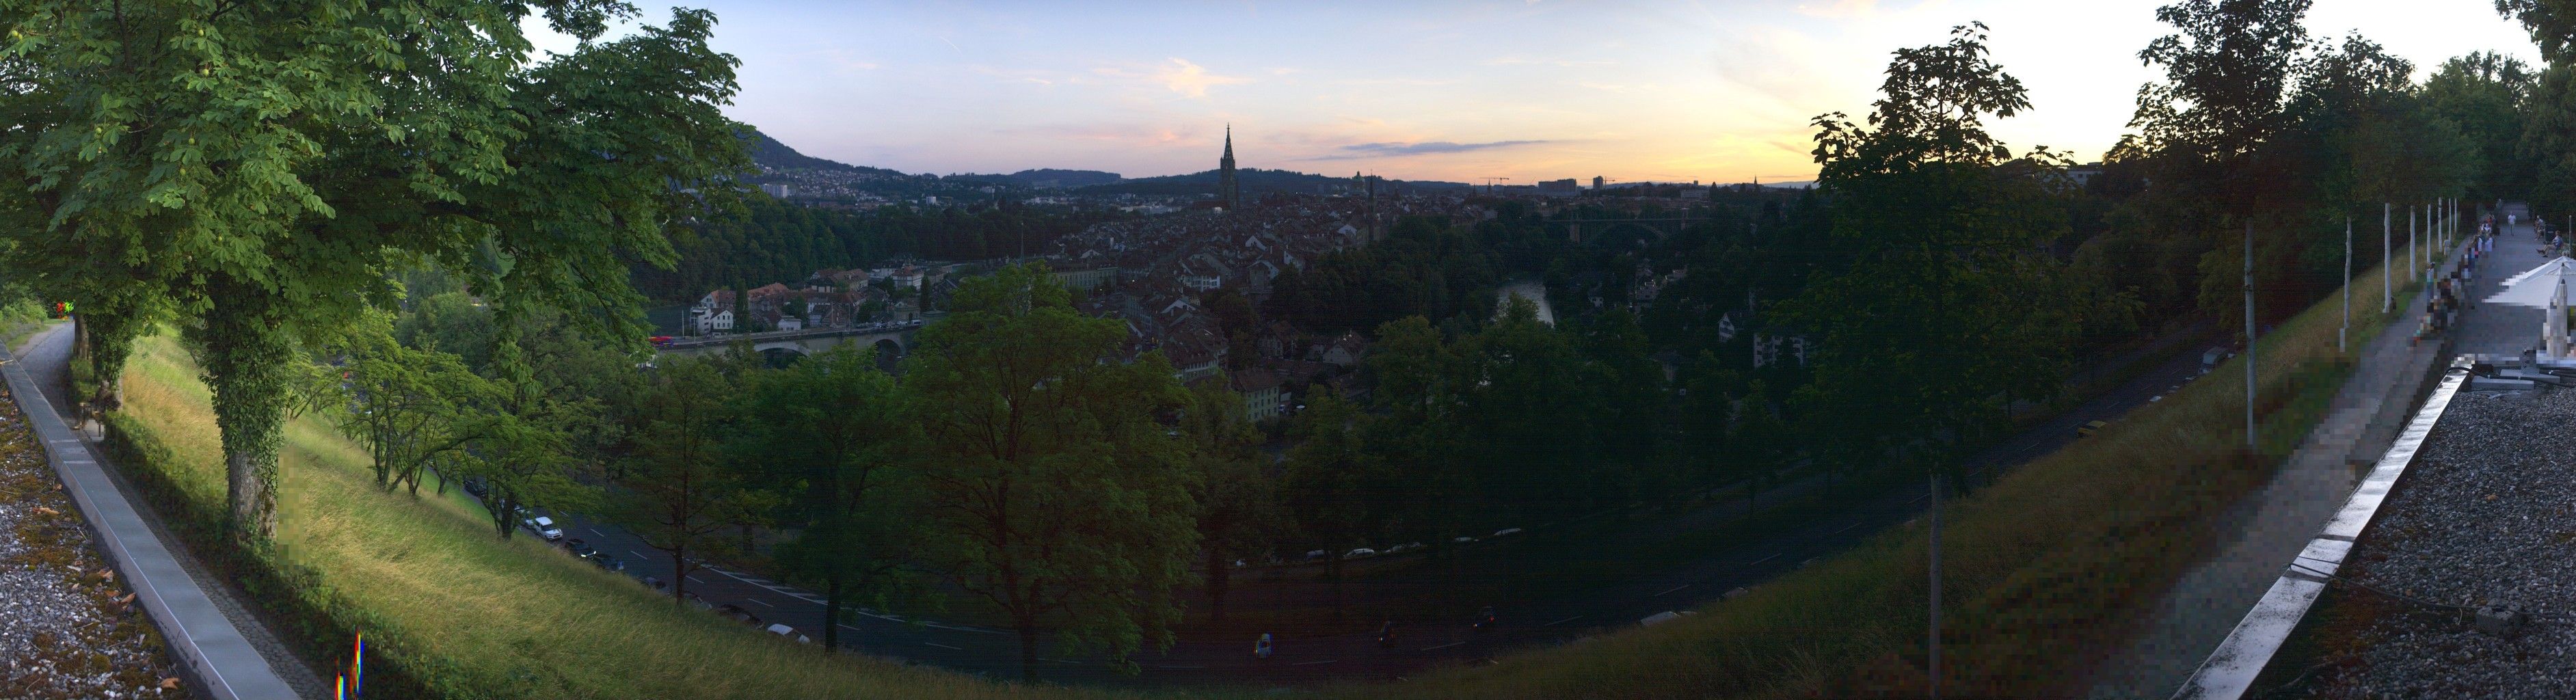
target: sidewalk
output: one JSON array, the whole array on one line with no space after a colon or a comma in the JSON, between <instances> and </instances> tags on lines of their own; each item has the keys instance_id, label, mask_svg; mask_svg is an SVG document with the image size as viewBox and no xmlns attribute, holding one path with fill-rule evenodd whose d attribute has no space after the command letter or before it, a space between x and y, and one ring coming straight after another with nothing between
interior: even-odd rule
<instances>
[{"instance_id":1,"label":"sidewalk","mask_svg":"<svg viewBox=\"0 0 2576 700\"><path fill-rule=\"evenodd\" d=\"M100 460L46 400L24 363L0 348L0 375L47 451L48 460L97 536L97 543L127 581L171 647L174 656L196 685L218 700L273 700L300 696L275 670L181 565L168 544L154 534L143 515L112 482Z\"/></svg>"},{"instance_id":2,"label":"sidewalk","mask_svg":"<svg viewBox=\"0 0 2576 700\"><path fill-rule=\"evenodd\" d=\"M2161 600L2127 648L2098 665L2091 698L2169 697L2214 650L2346 499L2360 476L2350 462L2353 455L2384 450L2391 435L2380 429L2389 416L2406 416L2452 340L2436 338L2413 342L2416 312L2393 319L2378 336L2357 348L2357 365L2331 402L2327 414L2262 488L2232 506L2213 528L2225 539L2210 557L2183 574ZM2482 263L2474 299L2492 292L2494 280L2540 263L2529 250L2514 258L2509 248L2529 238L2528 228L2500 239L2497 252ZM2456 339L2462 344L2495 342L2485 329L2511 326L2489 318L2519 307L2481 305L2466 311ZM2400 309L2423 309L2429 292L2420 291L2410 299L2400 300ZM2446 261L2445 268L2465 250L2465 242Z\"/></svg>"}]
</instances>

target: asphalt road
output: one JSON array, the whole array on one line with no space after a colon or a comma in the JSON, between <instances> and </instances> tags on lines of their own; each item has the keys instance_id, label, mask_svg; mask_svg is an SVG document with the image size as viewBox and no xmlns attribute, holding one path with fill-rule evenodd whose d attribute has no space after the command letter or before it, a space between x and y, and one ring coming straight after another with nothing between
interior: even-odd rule
<instances>
[{"instance_id":1,"label":"asphalt road","mask_svg":"<svg viewBox=\"0 0 2576 700\"><path fill-rule=\"evenodd\" d=\"M1568 597L1497 605L1502 627L1479 634L1463 619L1446 625L1416 624L1399 627L1399 644L1381 648L1372 632L1321 638L1278 639L1272 659L1254 659L1251 639L1184 639L1167 653L1146 652L1136 659L1143 672L1133 679L1116 676L1101 659L1041 653L1040 678L1057 682L1187 685L1295 684L1325 679L1389 679L1436 664L1468 662L1522 646L1560 642L1622 626L1663 611L1693 609L1739 587L1757 585L1814 559L1837 553L1921 514L1927 502L1928 484L1895 489L1798 530L1747 541L1657 573L1614 582ZM1008 631L901 618L868 610L843 623L844 648L1000 678L1018 677L1018 639ZM2076 427L2093 420L2112 420L2197 378L2199 352L2181 352L2129 382L2066 413L1974 456L1969 462L1971 479L1985 479L2076 440ZM717 569L691 574L688 587L711 604L736 604L769 622L786 623L820 642L821 597L808 591L744 573ZM571 516L567 532L626 561L630 575L670 580L671 561L636 537L612 526Z\"/></svg>"}]
</instances>

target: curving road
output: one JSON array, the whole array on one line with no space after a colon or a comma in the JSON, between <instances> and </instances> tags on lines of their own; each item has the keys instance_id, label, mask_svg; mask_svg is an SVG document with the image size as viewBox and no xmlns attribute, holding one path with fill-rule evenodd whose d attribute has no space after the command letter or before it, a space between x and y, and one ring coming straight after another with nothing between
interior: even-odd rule
<instances>
[{"instance_id":1,"label":"curving road","mask_svg":"<svg viewBox=\"0 0 2576 700\"><path fill-rule=\"evenodd\" d=\"M1647 615L1702 606L1735 588L1760 584L1809 560L1837 553L1920 514L1927 501L1924 484L1892 490L1794 531L1744 541L1656 573L1613 582L1569 596L1497 605L1505 624L1496 632L1476 633L1463 619L1451 624L1413 624L1400 628L1398 645L1380 648L1373 633L1278 640L1272 659L1253 659L1251 639L1184 639L1167 653L1145 653L1136 659L1144 671L1136 678L1119 677L1097 658L1067 658L1042 652L1041 679L1059 682L1179 685L1292 684L1324 680L1391 678L1433 665L1485 658L1516 647L1559 642L1611 628L1634 625ZM844 648L1000 678L1018 677L1018 639L1007 631L916 620L864 611L842 625ZM1972 478L1986 478L2074 441L2076 427L2091 420L2112 420L2198 377L2199 353L2182 351L2120 387L1969 459ZM821 596L747 573L718 569L691 574L689 589L713 604L734 603L771 622L785 623L820 641ZM579 537L627 563L630 575L670 579L669 559L618 527L569 516L567 537Z\"/></svg>"}]
</instances>

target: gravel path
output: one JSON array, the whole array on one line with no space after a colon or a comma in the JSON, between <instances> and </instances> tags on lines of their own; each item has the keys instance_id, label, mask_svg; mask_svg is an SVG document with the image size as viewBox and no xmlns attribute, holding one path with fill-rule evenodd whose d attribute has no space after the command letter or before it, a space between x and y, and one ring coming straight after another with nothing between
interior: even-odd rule
<instances>
[{"instance_id":1,"label":"gravel path","mask_svg":"<svg viewBox=\"0 0 2576 700\"><path fill-rule=\"evenodd\" d=\"M159 635L108 565L92 549L90 534L13 403L0 400L0 697L16 699L93 698L184 698L192 695L176 678L178 674Z\"/></svg>"},{"instance_id":2,"label":"gravel path","mask_svg":"<svg viewBox=\"0 0 2576 700\"><path fill-rule=\"evenodd\" d=\"M2346 586L2350 596L2377 596L2391 612L2369 622L2363 634L2329 642L2328 667L2309 688L2315 696L2333 698L2576 698L2576 555L2576 478L2576 458L2567 451L2576 439L2576 389L2547 392L2460 393L2400 486L2356 548L2344 573L2354 583L2423 602L2399 602L2381 594ZM2531 617L2517 635L2480 632L2458 611L2435 606L2508 606Z\"/></svg>"}]
</instances>

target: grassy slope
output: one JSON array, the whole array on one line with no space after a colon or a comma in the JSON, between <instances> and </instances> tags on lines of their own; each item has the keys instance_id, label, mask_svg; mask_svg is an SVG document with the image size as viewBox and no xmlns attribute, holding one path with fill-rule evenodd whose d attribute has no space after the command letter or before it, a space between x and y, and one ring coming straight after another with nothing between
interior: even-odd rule
<instances>
[{"instance_id":1,"label":"grassy slope","mask_svg":"<svg viewBox=\"0 0 2576 700\"><path fill-rule=\"evenodd\" d=\"M1944 510L1944 692L1962 696L2080 695L2087 665L2120 643L2173 580L2212 543L2207 530L2225 507L2259 485L2323 414L2349 368L2334 348L2342 311L2339 295L2302 312L2260 343L2261 457L2242 458L2243 359L2239 359L2157 403L2140 408L2099 435L2033 462ZM1917 522L1732 601L1705 606L1695 618L1502 659L1494 666L1449 670L1394 688L1352 689L1353 694L1481 698L1921 696L1923 689L1926 534ZM2390 322L2373 308L2355 308L2355 347Z\"/></svg>"},{"instance_id":2,"label":"grassy slope","mask_svg":"<svg viewBox=\"0 0 2576 700\"><path fill-rule=\"evenodd\" d=\"M1105 690L1019 688L862 658L829 659L705 615L678 610L618 575L595 571L529 540L496 541L468 505L452 499L410 499L373 490L359 451L310 417L294 422L285 453L280 541L295 558L324 572L324 585L380 621L373 635L434 662L429 674L450 696L641 697L1106 697ZM1946 661L1949 692L2006 695L2062 692L2095 651L2120 641L2126 628L2206 545L2211 516L2258 483L2321 415L2347 368L2334 355L2338 303L2330 299L2284 324L2261 344L2265 458L2240 458L2242 370L2233 364L2083 442L2033 463L1945 511ZM1340 688L1356 697L1790 697L1918 691L1924 590L1923 532L1909 526L1684 621L1507 657L1496 665L1431 672L1411 683ZM127 410L177 452L175 480L198 502L219 507L223 491L216 433L197 371L174 342L158 337L142 344L127 373ZM2357 337L2367 338L2388 319L2357 309Z\"/></svg>"},{"instance_id":3,"label":"grassy slope","mask_svg":"<svg viewBox=\"0 0 2576 700\"><path fill-rule=\"evenodd\" d=\"M1028 698L1031 690L854 655L834 658L695 611L679 609L620 575L597 570L525 537L502 543L462 500L384 494L373 488L364 453L309 416L291 424L283 454L279 541L288 556L319 570L331 592L379 620L369 639L404 651L418 673L449 697L678 698ZM193 501L219 508L224 496L219 443L206 391L186 353L166 336L141 342L126 374L126 411L152 429L176 455L174 479ZM1121 697L1106 691L1064 690L1043 693L1050 697Z\"/></svg>"}]
</instances>

